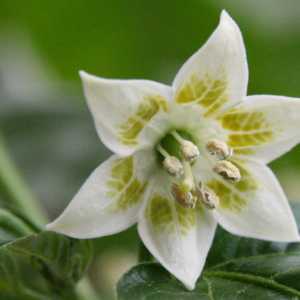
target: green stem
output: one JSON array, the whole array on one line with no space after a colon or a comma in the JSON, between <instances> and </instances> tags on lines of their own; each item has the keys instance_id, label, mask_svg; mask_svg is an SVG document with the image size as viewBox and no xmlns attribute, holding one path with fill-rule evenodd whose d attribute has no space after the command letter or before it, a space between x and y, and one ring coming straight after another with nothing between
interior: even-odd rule
<instances>
[{"instance_id":1,"label":"green stem","mask_svg":"<svg viewBox=\"0 0 300 300\"><path fill-rule=\"evenodd\" d=\"M100 300L100 296L99 296L87 277L86 275L85 277L83 277L77 285L76 288L77 293L79 300Z\"/></svg>"},{"instance_id":2,"label":"green stem","mask_svg":"<svg viewBox=\"0 0 300 300\"><path fill-rule=\"evenodd\" d=\"M1 194L7 202L21 209L24 214L34 223L42 230L44 230L45 226L48 222L48 219L46 215L40 205L24 182L8 150L8 146L3 133L0 128L0 192Z\"/></svg>"},{"instance_id":3,"label":"green stem","mask_svg":"<svg viewBox=\"0 0 300 300\"><path fill-rule=\"evenodd\" d=\"M151 261L153 257L152 256L148 249L147 249L144 244L140 239L139 253L138 258L138 262L142 262L149 261L147 262Z\"/></svg>"}]
</instances>

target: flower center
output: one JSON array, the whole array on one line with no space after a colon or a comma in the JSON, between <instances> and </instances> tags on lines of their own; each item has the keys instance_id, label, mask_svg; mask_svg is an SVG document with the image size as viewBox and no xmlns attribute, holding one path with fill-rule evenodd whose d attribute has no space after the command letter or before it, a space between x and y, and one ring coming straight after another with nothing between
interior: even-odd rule
<instances>
[{"instance_id":1,"label":"flower center","mask_svg":"<svg viewBox=\"0 0 300 300\"><path fill-rule=\"evenodd\" d=\"M186 208L194 208L198 198L202 205L208 209L213 209L219 205L219 199L215 192L203 183L201 181L197 184L194 183L194 177L192 171L192 167L200 153L197 146L193 142L192 138L188 133L181 131L171 130L157 146L159 157L164 166L165 170L173 184L171 190L171 192L175 200L182 206ZM222 176L225 180L235 182L239 181L241 176L238 168L228 161L225 160L231 156L233 151L223 142L216 139L212 139L206 143L206 151L215 156L219 161L215 163L213 161L212 171ZM208 158L206 154L204 156Z\"/></svg>"},{"instance_id":2,"label":"flower center","mask_svg":"<svg viewBox=\"0 0 300 300\"><path fill-rule=\"evenodd\" d=\"M181 140L185 140L189 141L193 143L193 139L192 138L189 134L184 131L176 130L177 131L173 130L171 132L166 135L160 143L160 145L166 152L169 156L173 156L182 161L182 157L180 154L181 143L178 139L178 136ZM160 150L158 150L158 154L160 162L163 163L166 157L164 153L163 155ZM177 139L174 135L174 131L176 136L177 133ZM192 166L194 163L193 161Z\"/></svg>"}]
</instances>

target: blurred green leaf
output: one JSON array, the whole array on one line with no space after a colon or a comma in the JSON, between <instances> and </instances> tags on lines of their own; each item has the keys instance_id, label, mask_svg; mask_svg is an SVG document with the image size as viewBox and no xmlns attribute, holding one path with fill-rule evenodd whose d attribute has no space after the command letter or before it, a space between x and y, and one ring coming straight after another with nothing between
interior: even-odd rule
<instances>
[{"instance_id":1,"label":"blurred green leaf","mask_svg":"<svg viewBox=\"0 0 300 300\"><path fill-rule=\"evenodd\" d=\"M219 226L218 226L213 243L207 258L206 262L205 269L212 267L217 264L225 262L229 260L238 258L254 256L262 254L268 254L280 252L296 252L300 251L300 243L285 243L266 241L256 239L246 238L234 235L231 234ZM298 229L300 230L300 203L291 203L291 205L296 221L298 225Z\"/></svg>"},{"instance_id":2,"label":"blurred green leaf","mask_svg":"<svg viewBox=\"0 0 300 300\"><path fill-rule=\"evenodd\" d=\"M158 300L179 299L183 300L188 299L213 299L298 299L300 295L300 243L282 243L265 241L235 236L218 227L213 244L208 256L205 268L193 291L187 291L184 286L161 266L155 263L143 263L134 267L121 278L117 285L118 300L137 299ZM300 203L293 203L292 207L299 227L300 221Z\"/></svg>"},{"instance_id":3,"label":"blurred green leaf","mask_svg":"<svg viewBox=\"0 0 300 300\"><path fill-rule=\"evenodd\" d=\"M28 235L34 234L35 232L32 228L27 225L24 221L13 213L8 210L1 208L0 209L0 241L6 240L10 240L22 237Z\"/></svg>"},{"instance_id":4,"label":"blurred green leaf","mask_svg":"<svg viewBox=\"0 0 300 300\"><path fill-rule=\"evenodd\" d=\"M58 299L77 299L75 291L75 285L84 273L90 259L90 243L86 240L77 240L58 234L50 232L45 232L19 239L5 244L0 247L0 260L1 264L0 273L0 299L20 299L24 300L39 299Z\"/></svg>"}]
</instances>

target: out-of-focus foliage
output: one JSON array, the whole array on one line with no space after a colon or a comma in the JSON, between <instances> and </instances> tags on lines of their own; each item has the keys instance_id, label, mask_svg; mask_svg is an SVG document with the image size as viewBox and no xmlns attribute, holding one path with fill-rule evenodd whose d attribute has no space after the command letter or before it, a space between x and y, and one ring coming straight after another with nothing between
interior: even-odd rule
<instances>
[{"instance_id":1,"label":"out-of-focus foliage","mask_svg":"<svg viewBox=\"0 0 300 300\"><path fill-rule=\"evenodd\" d=\"M142 263L134 267L121 277L117 285L118 300L141 299L169 300L173 299L190 300L195 299L199 300L244 299L296 299L300 294L299 278L300 274L299 268L300 260L300 243L277 243L235 236L218 227L215 238L204 269L193 291L189 292L185 289L182 283L176 279L159 264L151 263ZM300 223L300 203L294 203L292 207L299 227Z\"/></svg>"},{"instance_id":2,"label":"out-of-focus foliage","mask_svg":"<svg viewBox=\"0 0 300 300\"><path fill-rule=\"evenodd\" d=\"M21 299L26 300L41 299L74 300L78 299L75 290L75 285L84 273L88 264L90 257L90 243L87 241L82 241L70 238L56 233L46 232L10 241L2 241L3 235L1 233L0 259L1 263L0 274L0 298L5 300L8 299Z\"/></svg>"},{"instance_id":3,"label":"out-of-focus foliage","mask_svg":"<svg viewBox=\"0 0 300 300\"><path fill-rule=\"evenodd\" d=\"M159 1L121 0L53 0L37 1L1 0L0 5L0 125L5 132L13 156L30 186L53 218L61 212L88 176L110 153L101 143L97 137L91 117L85 104L78 73L80 69L101 77L150 79L170 84L179 67L196 51L200 48L218 24L221 10L225 8L237 23L242 31L247 51L250 75L248 94L270 94L300 97L299 75L300 71L300 2L293 0L186 0ZM111 266L107 267L107 253L115 253L115 261L133 261L132 256L137 248L138 238L135 226L122 234L95 240L96 261L93 265L93 277L99 289L117 279L112 276L105 280ZM300 165L299 146L271 164L290 199L297 200L300 190L298 169ZM111 252L117 248L121 252ZM116 267L114 274L119 275ZM124 268L130 267L124 263Z\"/></svg>"}]
</instances>

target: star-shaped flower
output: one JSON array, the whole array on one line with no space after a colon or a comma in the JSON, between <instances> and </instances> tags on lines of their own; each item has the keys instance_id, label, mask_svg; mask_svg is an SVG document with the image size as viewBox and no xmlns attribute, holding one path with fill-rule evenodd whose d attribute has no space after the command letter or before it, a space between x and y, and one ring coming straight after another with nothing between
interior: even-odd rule
<instances>
[{"instance_id":1,"label":"star-shaped flower","mask_svg":"<svg viewBox=\"0 0 300 300\"><path fill-rule=\"evenodd\" d=\"M99 135L106 146L116 154L99 166L90 176L61 216L46 228L77 238L91 238L105 236L119 232L138 222L138 231L143 242L156 259L191 290L200 274L213 239L217 223L233 234L260 239L288 242L300 240L296 224L287 200L278 182L266 164L286 152L300 141L300 99L267 95L246 97L248 74L246 55L241 33L235 22L223 10L220 24L204 46L185 63L176 76L171 87L147 80L107 80L80 72L84 85L85 94Z\"/></svg>"}]
</instances>

